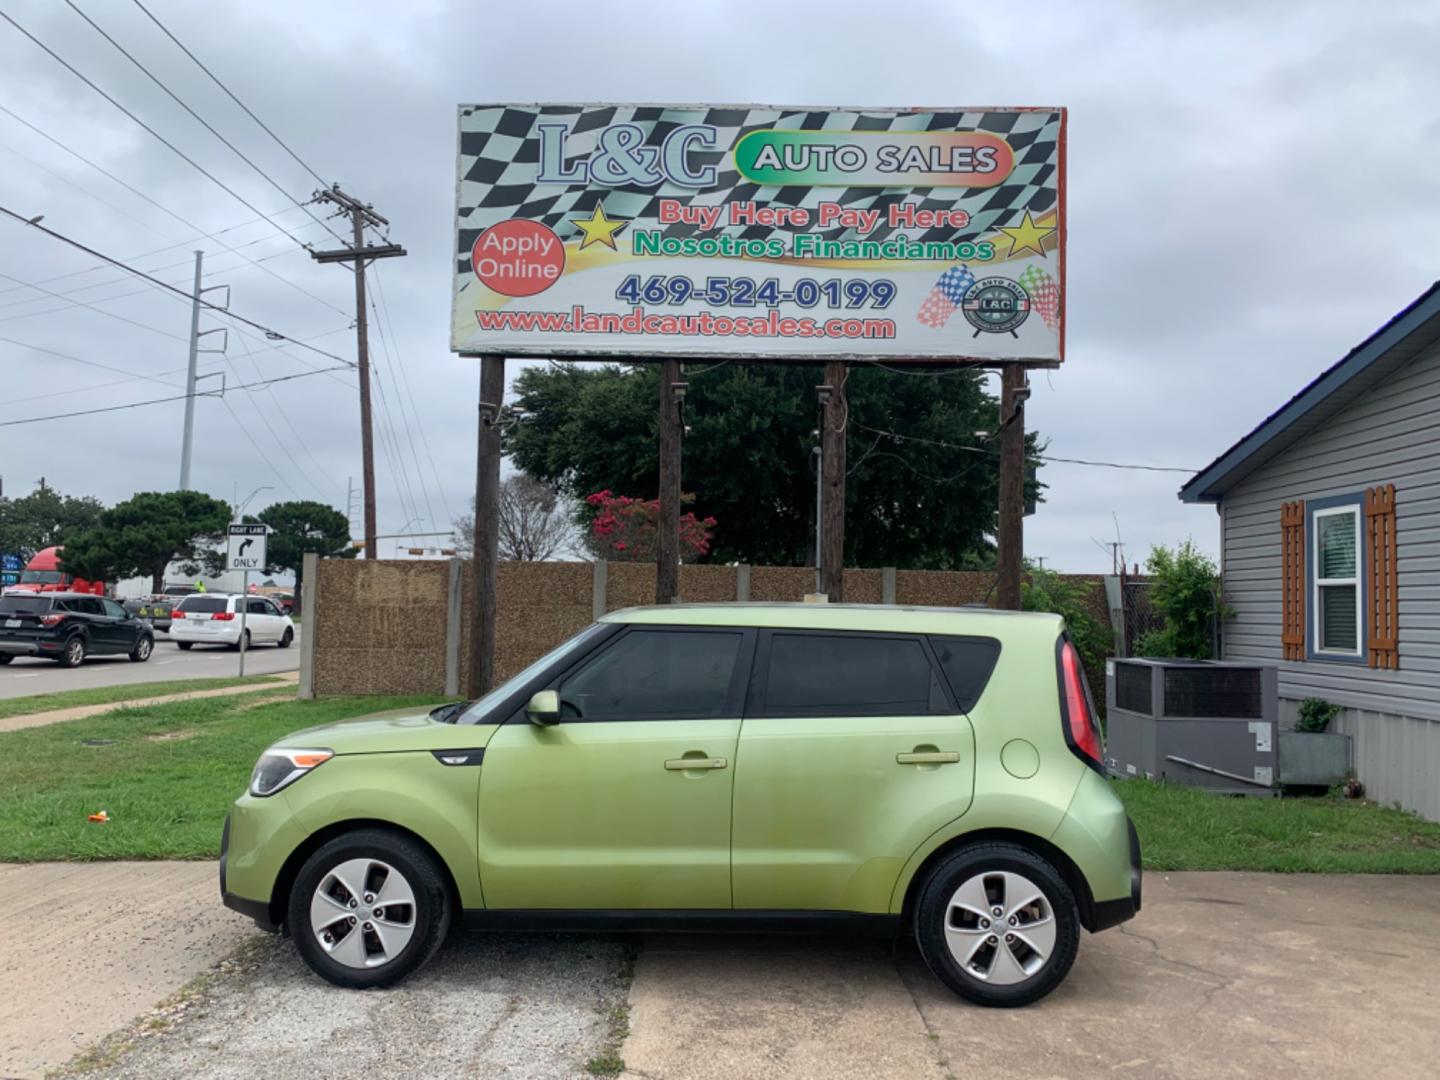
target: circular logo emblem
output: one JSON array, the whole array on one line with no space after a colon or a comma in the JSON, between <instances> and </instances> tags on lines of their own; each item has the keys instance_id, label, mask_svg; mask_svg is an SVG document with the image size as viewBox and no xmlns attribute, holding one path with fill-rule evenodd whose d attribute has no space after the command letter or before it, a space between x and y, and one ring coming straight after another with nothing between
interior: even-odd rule
<instances>
[{"instance_id":1,"label":"circular logo emblem","mask_svg":"<svg viewBox=\"0 0 1440 1080\"><path fill-rule=\"evenodd\" d=\"M509 219L490 227L479 235L472 251L472 265L479 282L504 296L521 297L535 295L550 287L562 275L565 264L565 251L559 237L544 223L523 219Z\"/></svg>"},{"instance_id":2,"label":"circular logo emblem","mask_svg":"<svg viewBox=\"0 0 1440 1080\"><path fill-rule=\"evenodd\" d=\"M1030 311L1030 299L1023 287L1013 280L1002 277L988 277L977 280L966 292L961 305L966 320L980 332L997 333L1014 332L1026 319Z\"/></svg>"}]
</instances>

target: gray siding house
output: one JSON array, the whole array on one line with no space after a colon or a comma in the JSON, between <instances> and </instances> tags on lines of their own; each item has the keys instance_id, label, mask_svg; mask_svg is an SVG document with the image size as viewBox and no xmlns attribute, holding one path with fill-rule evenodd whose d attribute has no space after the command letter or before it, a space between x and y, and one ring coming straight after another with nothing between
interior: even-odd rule
<instances>
[{"instance_id":1,"label":"gray siding house","mask_svg":"<svg viewBox=\"0 0 1440 1080\"><path fill-rule=\"evenodd\" d=\"M1223 627L1223 658L1278 664L1281 723L1292 726L1300 700L1319 697L1344 707L1332 727L1353 739L1355 770L1370 797L1440 820L1440 288L1440 282L1321 375L1180 489L1183 502L1216 504L1220 516L1223 592L1235 614Z\"/></svg>"}]
</instances>

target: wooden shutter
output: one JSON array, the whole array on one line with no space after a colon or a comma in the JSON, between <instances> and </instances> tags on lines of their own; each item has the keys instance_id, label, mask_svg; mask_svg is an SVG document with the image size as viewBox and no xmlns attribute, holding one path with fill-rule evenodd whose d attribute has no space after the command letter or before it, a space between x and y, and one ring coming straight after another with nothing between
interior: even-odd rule
<instances>
[{"instance_id":1,"label":"wooden shutter","mask_svg":"<svg viewBox=\"0 0 1440 1080\"><path fill-rule=\"evenodd\" d=\"M1283 658L1288 661L1303 661L1306 656L1305 639L1306 584L1305 563L1305 502L1298 501L1281 504L1282 547L1282 640Z\"/></svg>"},{"instance_id":2,"label":"wooden shutter","mask_svg":"<svg viewBox=\"0 0 1440 1080\"><path fill-rule=\"evenodd\" d=\"M1368 489L1365 494L1366 549L1368 558L1368 661L1371 668L1398 669L1398 588L1395 504L1395 488L1393 483Z\"/></svg>"}]
</instances>

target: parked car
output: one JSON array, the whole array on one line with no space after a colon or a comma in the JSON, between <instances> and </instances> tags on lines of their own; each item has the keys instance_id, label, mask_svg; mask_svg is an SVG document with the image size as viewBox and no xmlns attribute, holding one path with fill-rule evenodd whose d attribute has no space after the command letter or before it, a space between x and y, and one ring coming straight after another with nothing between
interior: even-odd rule
<instances>
[{"instance_id":1,"label":"parked car","mask_svg":"<svg viewBox=\"0 0 1440 1080\"><path fill-rule=\"evenodd\" d=\"M284 926L311 969L338 986L387 986L422 966L457 921L481 928L615 929L860 928L914 936L932 972L956 993L984 1005L1017 1006L1044 996L1064 978L1076 956L1081 928L1097 932L1135 916L1142 894L1136 832L1103 775L1101 734L1077 653L1057 616L976 610L814 605L709 605L648 608L611 613L476 702L441 706L428 714L400 711L298 732L266 750L224 824L220 870L223 901L271 931Z\"/></svg>"},{"instance_id":2,"label":"parked car","mask_svg":"<svg viewBox=\"0 0 1440 1080\"><path fill-rule=\"evenodd\" d=\"M127 654L132 661L143 662L150 658L154 644L153 629L148 621L128 612L115 600L79 593L42 593L38 594L16 594L0 597L0 665L8 664L17 656L38 656L56 660L62 667L77 667L90 655Z\"/></svg>"},{"instance_id":3,"label":"parked car","mask_svg":"<svg viewBox=\"0 0 1440 1080\"><path fill-rule=\"evenodd\" d=\"M184 651L196 644L213 644L239 648L241 641L241 616L243 605L246 647L264 643L274 644L281 648L288 648L294 640L294 625L278 607L265 597L234 594L198 593L181 598L172 610L169 637Z\"/></svg>"}]
</instances>

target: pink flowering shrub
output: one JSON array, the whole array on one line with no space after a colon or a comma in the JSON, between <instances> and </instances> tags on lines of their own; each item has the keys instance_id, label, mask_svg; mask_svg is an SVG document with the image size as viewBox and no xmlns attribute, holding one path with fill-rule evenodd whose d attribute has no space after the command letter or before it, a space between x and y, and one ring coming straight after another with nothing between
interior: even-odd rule
<instances>
[{"instance_id":1,"label":"pink flowering shrub","mask_svg":"<svg viewBox=\"0 0 1440 1080\"><path fill-rule=\"evenodd\" d=\"M608 489L588 495L585 502L595 510L590 529L590 545L597 556L613 561L647 562L655 560L659 501L613 495ZM693 512L685 512L678 521L681 561L691 561L709 553L716 521L715 517L697 518ZM693 496L685 496L682 501L693 501Z\"/></svg>"}]
</instances>

